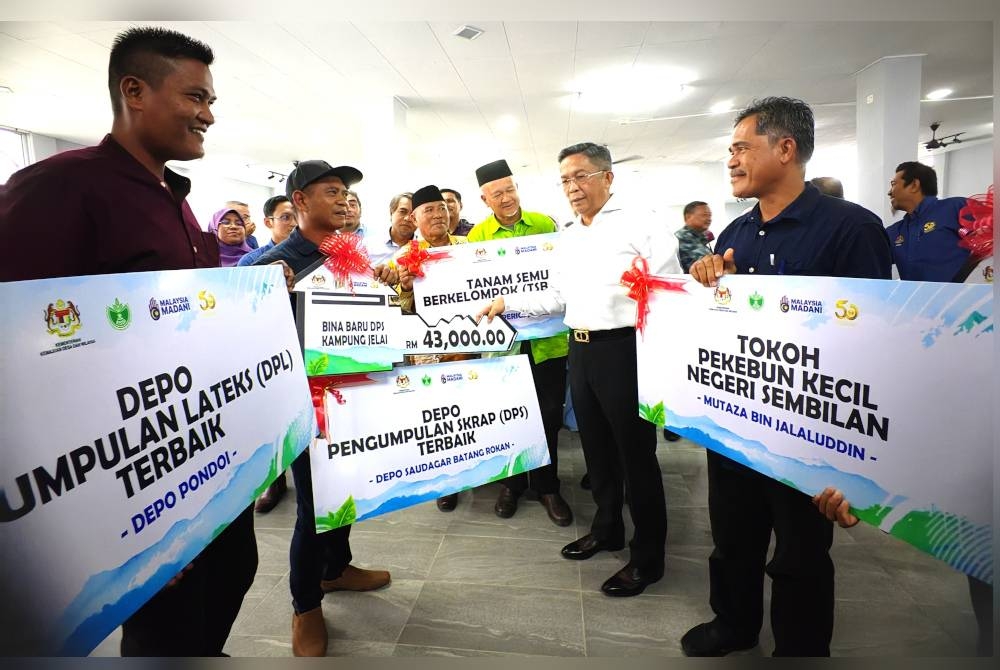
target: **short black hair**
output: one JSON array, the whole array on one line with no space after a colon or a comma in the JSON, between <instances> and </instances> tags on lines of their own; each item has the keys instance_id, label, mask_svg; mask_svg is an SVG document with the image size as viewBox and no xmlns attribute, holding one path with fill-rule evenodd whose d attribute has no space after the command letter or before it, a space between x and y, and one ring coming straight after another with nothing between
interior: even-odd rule
<instances>
[{"instance_id":1,"label":"short black hair","mask_svg":"<svg viewBox=\"0 0 1000 670\"><path fill-rule=\"evenodd\" d=\"M753 100L749 106L738 113L734 122L734 127L748 117L756 115L756 133L768 135L769 144L773 145L782 138L789 137L795 140L797 149L797 161L801 166L808 162L814 152L814 134L815 122L813 113L808 104L801 100L787 97L768 97L758 100Z\"/></svg>"},{"instance_id":2,"label":"short black hair","mask_svg":"<svg viewBox=\"0 0 1000 670\"><path fill-rule=\"evenodd\" d=\"M895 172L902 172L904 185L909 185L915 179L919 180L921 191L924 196L936 196L938 192L937 178L935 170L931 167L915 161L907 161L900 164L896 167Z\"/></svg>"},{"instance_id":3,"label":"short black hair","mask_svg":"<svg viewBox=\"0 0 1000 670\"><path fill-rule=\"evenodd\" d=\"M449 188L440 188L441 193L451 193L455 195L456 200L460 203L462 203L462 198L460 193L456 190Z\"/></svg>"},{"instance_id":4,"label":"short black hair","mask_svg":"<svg viewBox=\"0 0 1000 670\"><path fill-rule=\"evenodd\" d=\"M121 113L119 86L122 79L127 76L134 76L157 88L173 68L172 59L195 59L209 66L214 60L214 55L210 47L199 41L178 32L156 27L132 27L116 36L111 49L108 71L108 84L114 115Z\"/></svg>"},{"instance_id":5,"label":"short black hair","mask_svg":"<svg viewBox=\"0 0 1000 670\"><path fill-rule=\"evenodd\" d=\"M707 206L707 203L703 201L693 201L686 204L683 210L683 215L685 218L692 213L699 207L703 206Z\"/></svg>"},{"instance_id":6,"label":"short black hair","mask_svg":"<svg viewBox=\"0 0 1000 670\"><path fill-rule=\"evenodd\" d=\"M568 156L576 154L583 154L597 167L602 170L611 171L613 166L611 154L607 146L598 144L591 142L584 142L569 146L560 151L558 155L558 162L560 162Z\"/></svg>"},{"instance_id":7,"label":"short black hair","mask_svg":"<svg viewBox=\"0 0 1000 670\"><path fill-rule=\"evenodd\" d=\"M273 216L279 204L290 202L286 196L282 195L276 195L265 201L263 208L265 218L269 218Z\"/></svg>"}]
</instances>

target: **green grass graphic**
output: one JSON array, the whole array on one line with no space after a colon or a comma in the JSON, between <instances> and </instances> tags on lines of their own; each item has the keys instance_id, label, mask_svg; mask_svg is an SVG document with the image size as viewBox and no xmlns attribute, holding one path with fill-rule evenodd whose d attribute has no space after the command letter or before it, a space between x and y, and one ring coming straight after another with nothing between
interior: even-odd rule
<instances>
[{"instance_id":1,"label":"green grass graphic","mask_svg":"<svg viewBox=\"0 0 1000 670\"><path fill-rule=\"evenodd\" d=\"M325 517L316 517L316 532L324 532L347 525L354 523L357 517L356 505L353 496L349 495L347 499L337 511L328 513Z\"/></svg>"},{"instance_id":2,"label":"green grass graphic","mask_svg":"<svg viewBox=\"0 0 1000 670\"><path fill-rule=\"evenodd\" d=\"M656 425L661 427L665 425L665 410L663 402L661 401L651 407L648 405L640 403L639 408L640 416L644 419Z\"/></svg>"},{"instance_id":3,"label":"green grass graphic","mask_svg":"<svg viewBox=\"0 0 1000 670\"><path fill-rule=\"evenodd\" d=\"M392 370L392 362L382 363L363 363L346 356L331 355L313 350L307 349L305 353L305 363L308 376L318 376L334 374L342 374L360 372L383 371Z\"/></svg>"}]
</instances>

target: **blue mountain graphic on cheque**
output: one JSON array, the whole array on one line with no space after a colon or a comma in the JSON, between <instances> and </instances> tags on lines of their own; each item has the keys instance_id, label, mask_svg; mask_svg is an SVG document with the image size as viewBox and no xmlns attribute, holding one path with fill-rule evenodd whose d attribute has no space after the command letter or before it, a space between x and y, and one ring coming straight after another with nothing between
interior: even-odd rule
<instances>
[{"instance_id":1,"label":"blue mountain graphic on cheque","mask_svg":"<svg viewBox=\"0 0 1000 670\"><path fill-rule=\"evenodd\" d=\"M674 431L695 442L776 480L794 483L796 488L811 495L831 485L850 492L851 505L857 508L865 508L878 503L885 504L890 495L872 480L860 475L845 473L825 464L811 464L773 453L760 442L746 439L718 425L707 417L681 417L670 412L667 423ZM760 457L752 459L744 452L730 448L721 439L727 439L740 444L747 452L754 452ZM713 437L713 433L721 438ZM822 447L811 445L817 449Z\"/></svg>"},{"instance_id":2,"label":"blue mountain graphic on cheque","mask_svg":"<svg viewBox=\"0 0 1000 670\"><path fill-rule=\"evenodd\" d=\"M234 467L230 475L218 492L193 519L182 519L173 524L160 541L133 557L117 568L95 574L88 579L81 591L66 609L56 625L57 636L62 637L63 631L70 631L56 655L81 656L88 654L122 622L134 613L212 541L219 526L227 524L246 509L253 497L255 489L267 476L274 456L285 438L281 437L273 442L260 445L248 460ZM185 546L184 550L166 561L138 587L129 587L166 550L175 545ZM289 431L300 445L307 445L312 408L296 419Z\"/></svg>"},{"instance_id":3,"label":"blue mountain graphic on cheque","mask_svg":"<svg viewBox=\"0 0 1000 670\"><path fill-rule=\"evenodd\" d=\"M357 520L359 521L437 498L442 492L458 490L479 484L502 471L503 467L511 458L507 455L498 455L479 463L473 468L453 475L443 474L430 479L413 482L400 482L378 496L370 499L355 499L358 512Z\"/></svg>"}]
</instances>

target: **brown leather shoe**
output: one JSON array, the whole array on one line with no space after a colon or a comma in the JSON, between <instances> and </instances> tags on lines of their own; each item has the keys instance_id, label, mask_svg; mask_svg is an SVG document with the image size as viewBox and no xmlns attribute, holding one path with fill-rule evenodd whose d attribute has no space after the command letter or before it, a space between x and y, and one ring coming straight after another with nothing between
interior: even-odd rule
<instances>
[{"instance_id":1,"label":"brown leather shoe","mask_svg":"<svg viewBox=\"0 0 1000 670\"><path fill-rule=\"evenodd\" d=\"M444 512L448 512L452 511L456 508L458 500L458 493L447 495L437 498L436 503L439 510Z\"/></svg>"},{"instance_id":2,"label":"brown leather shoe","mask_svg":"<svg viewBox=\"0 0 1000 670\"><path fill-rule=\"evenodd\" d=\"M549 517L557 526L567 526L571 524L573 520L573 514L571 509L558 492L550 494L542 494L538 497L541 503L546 510Z\"/></svg>"},{"instance_id":3,"label":"brown leather shoe","mask_svg":"<svg viewBox=\"0 0 1000 670\"><path fill-rule=\"evenodd\" d=\"M321 607L317 607L301 614L293 613L292 626L292 647L293 655L297 657L321 657L326 656L328 635Z\"/></svg>"},{"instance_id":4,"label":"brown leather shoe","mask_svg":"<svg viewBox=\"0 0 1000 670\"><path fill-rule=\"evenodd\" d=\"M339 591L368 591L380 588L391 582L390 572L382 570L368 570L359 568L349 564L337 579L331 580L321 580L320 585L324 593Z\"/></svg>"},{"instance_id":5,"label":"brown leather shoe","mask_svg":"<svg viewBox=\"0 0 1000 670\"><path fill-rule=\"evenodd\" d=\"M286 473L281 473L257 500L254 505L254 512L261 514L265 514L272 510L284 496L287 491Z\"/></svg>"},{"instance_id":6,"label":"brown leather shoe","mask_svg":"<svg viewBox=\"0 0 1000 670\"><path fill-rule=\"evenodd\" d=\"M507 486L501 485L501 489L494 508L496 515L501 518L511 518L516 512L518 504L518 494L516 494Z\"/></svg>"}]
</instances>

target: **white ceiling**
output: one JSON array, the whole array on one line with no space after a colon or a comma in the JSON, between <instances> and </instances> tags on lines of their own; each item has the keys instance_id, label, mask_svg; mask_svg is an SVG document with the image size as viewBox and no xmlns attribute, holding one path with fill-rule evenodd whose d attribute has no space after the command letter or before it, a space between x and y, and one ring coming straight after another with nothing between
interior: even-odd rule
<instances>
[{"instance_id":1,"label":"white ceiling","mask_svg":"<svg viewBox=\"0 0 1000 670\"><path fill-rule=\"evenodd\" d=\"M615 158L639 154L630 167L650 172L677 164L721 161L733 114L706 115L711 104L730 99L738 106L764 94L801 97L815 106L818 145L853 143L855 128L855 73L883 56L923 53L923 93L948 86L957 98L992 95L992 23L980 22L472 22L486 33L472 42L451 36L460 23L302 21L277 23L228 21L159 23L206 41L215 50L216 123L207 135L206 148L212 162L235 177L262 183L268 169L288 172L292 160L321 157L374 170L372 151L363 145L372 135L372 108L398 98L406 104L407 156L381 155L378 160L466 174L482 163L502 155L523 175L552 174L559 149L583 139L608 143ZM111 126L106 80L108 52L114 36L130 22L0 22L0 82L15 91L0 97L0 123L86 144L98 140ZM641 113L582 111L575 106L574 80L604 67L668 66L686 69L692 76L681 99ZM965 131L970 138L992 136L992 99L921 103L921 140L930 138L929 123L941 121L940 135ZM620 121L688 115L694 117L624 124ZM500 116L514 117L516 129L505 128ZM660 82L652 79L643 84L654 91Z\"/></svg>"}]
</instances>

